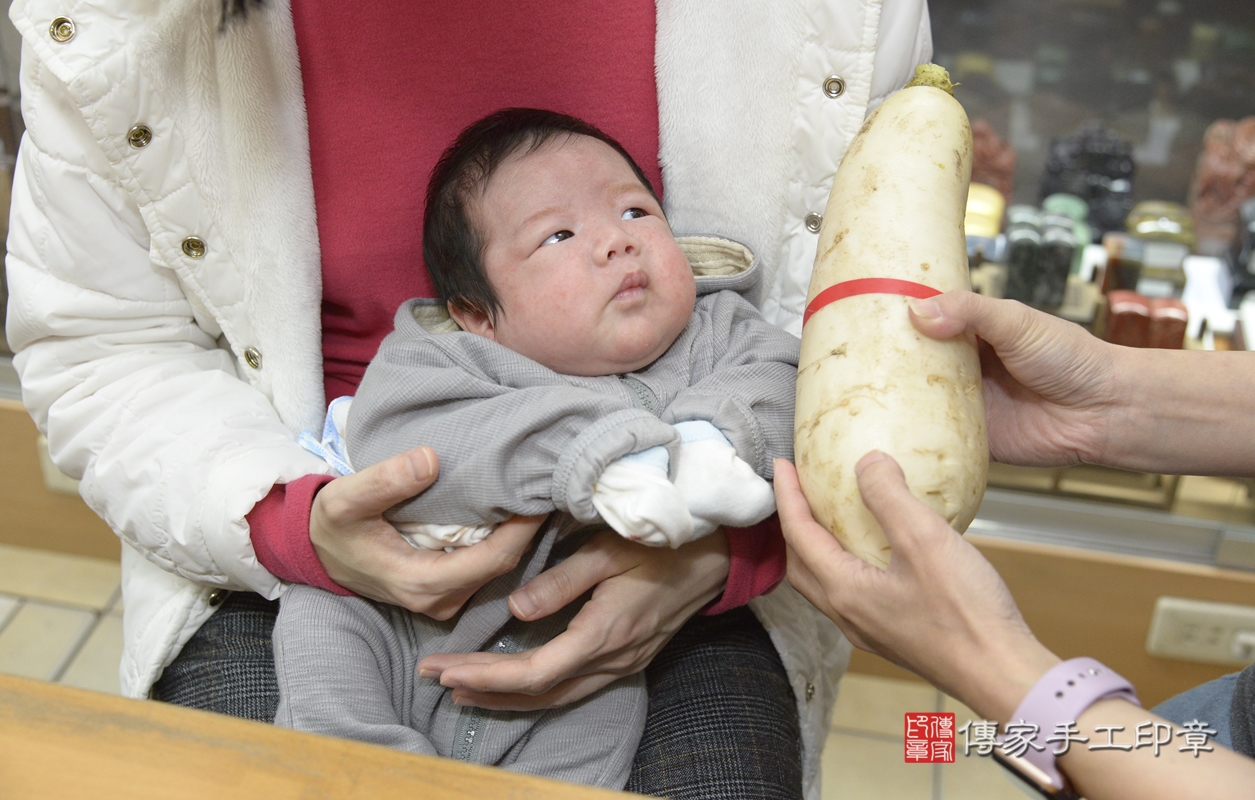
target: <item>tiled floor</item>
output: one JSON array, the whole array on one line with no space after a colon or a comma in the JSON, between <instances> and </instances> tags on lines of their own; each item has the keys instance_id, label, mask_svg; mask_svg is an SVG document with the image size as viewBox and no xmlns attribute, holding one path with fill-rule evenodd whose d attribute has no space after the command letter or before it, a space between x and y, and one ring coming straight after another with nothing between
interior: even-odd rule
<instances>
[{"instance_id":1,"label":"tiled floor","mask_svg":"<svg viewBox=\"0 0 1255 800\"><path fill-rule=\"evenodd\" d=\"M925 684L850 673L843 680L823 758L823 800L1024 800L1024 795L1012 785L993 762L974 753L966 759L959 748L955 764L906 764L903 740L904 715L909 712L942 711L955 712L957 728L977 716L969 709Z\"/></svg>"},{"instance_id":2,"label":"tiled floor","mask_svg":"<svg viewBox=\"0 0 1255 800\"><path fill-rule=\"evenodd\" d=\"M122 632L118 567L111 562L0 545L0 671L117 694ZM1021 796L988 759L959 757L953 765L918 765L905 763L903 755L903 715L908 712L943 710L956 712L958 726L973 716L967 709L924 684L851 674L844 679L824 757L824 800L1023 800Z\"/></svg>"},{"instance_id":3,"label":"tiled floor","mask_svg":"<svg viewBox=\"0 0 1255 800\"><path fill-rule=\"evenodd\" d=\"M118 565L103 560L0 545L0 672L65 683L73 686L118 694L118 666L121 654L121 616Z\"/></svg>"}]
</instances>

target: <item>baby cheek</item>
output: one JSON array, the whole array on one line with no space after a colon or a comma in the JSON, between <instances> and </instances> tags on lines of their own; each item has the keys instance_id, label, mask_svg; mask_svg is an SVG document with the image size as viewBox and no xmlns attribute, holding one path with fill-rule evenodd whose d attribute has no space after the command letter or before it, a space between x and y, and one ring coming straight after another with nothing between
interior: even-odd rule
<instances>
[{"instance_id":1,"label":"baby cheek","mask_svg":"<svg viewBox=\"0 0 1255 800\"><path fill-rule=\"evenodd\" d=\"M592 292L582 292L568 283L562 283L549 286L547 291L537 298L538 305L546 319L552 320L556 317L572 317L579 316L581 311L590 304L592 297Z\"/></svg>"},{"instance_id":2,"label":"baby cheek","mask_svg":"<svg viewBox=\"0 0 1255 800\"><path fill-rule=\"evenodd\" d=\"M686 302L682 304L677 317L677 334L687 325L693 314L695 306L696 297L695 292L688 295Z\"/></svg>"},{"instance_id":3,"label":"baby cheek","mask_svg":"<svg viewBox=\"0 0 1255 800\"><path fill-rule=\"evenodd\" d=\"M695 307L696 295L694 282L690 279L687 283L679 282L671 296L673 300L665 306L666 310L665 316L657 321L659 325L671 339L677 338L691 318Z\"/></svg>"},{"instance_id":4,"label":"baby cheek","mask_svg":"<svg viewBox=\"0 0 1255 800\"><path fill-rule=\"evenodd\" d=\"M678 280L677 291L678 303L682 309L682 316L686 319L692 314L696 301L696 284L691 267L686 258L683 263L683 269Z\"/></svg>"},{"instance_id":5,"label":"baby cheek","mask_svg":"<svg viewBox=\"0 0 1255 800\"><path fill-rule=\"evenodd\" d=\"M547 339L550 347L558 340L565 339L581 340L590 335L595 324L594 302L597 295L591 290L581 291L581 287L568 285L560 287L554 286L545 294L538 298L533 316L534 329Z\"/></svg>"},{"instance_id":6,"label":"baby cheek","mask_svg":"<svg viewBox=\"0 0 1255 800\"><path fill-rule=\"evenodd\" d=\"M677 245L675 255L675 260L672 266L673 272L679 284L684 287L683 290L690 304L695 303L696 293L695 277L692 266Z\"/></svg>"}]
</instances>

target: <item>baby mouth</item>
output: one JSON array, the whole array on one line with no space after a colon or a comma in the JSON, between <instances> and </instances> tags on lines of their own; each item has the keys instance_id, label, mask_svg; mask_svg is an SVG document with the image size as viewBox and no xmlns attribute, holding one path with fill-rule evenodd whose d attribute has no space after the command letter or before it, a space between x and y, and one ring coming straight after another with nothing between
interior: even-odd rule
<instances>
[{"instance_id":1,"label":"baby mouth","mask_svg":"<svg viewBox=\"0 0 1255 800\"><path fill-rule=\"evenodd\" d=\"M649 282L648 277L644 272L638 271L633 271L624 277L615 295L614 299L619 300L628 300L642 295Z\"/></svg>"}]
</instances>

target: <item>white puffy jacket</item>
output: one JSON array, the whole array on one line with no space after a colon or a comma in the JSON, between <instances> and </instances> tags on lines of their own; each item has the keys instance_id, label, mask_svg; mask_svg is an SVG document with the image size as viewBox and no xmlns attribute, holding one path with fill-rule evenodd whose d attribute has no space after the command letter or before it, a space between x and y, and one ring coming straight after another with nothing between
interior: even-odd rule
<instances>
[{"instance_id":1,"label":"white puffy jacket","mask_svg":"<svg viewBox=\"0 0 1255 800\"><path fill-rule=\"evenodd\" d=\"M15 0L10 15L23 37L22 100L27 131L17 159L7 266L11 294L7 330L27 404L62 471L81 478L81 495L122 538L125 648L120 677L125 694L142 696L210 612L214 588L250 589L273 599L285 588L257 562L244 516L273 486L326 468L296 444L296 433L319 426L323 414L319 256L301 81L288 1L276 0L220 33L219 0ZM805 217L822 211L837 163L870 108L910 78L913 66L931 55L925 0L735 0L657 0L656 66L666 210L676 233L716 233L744 242L765 258L764 307L767 317L797 334L816 243ZM849 647L836 630L787 586L753 604L789 669L804 724L807 795L816 796L818 758Z\"/></svg>"}]
</instances>

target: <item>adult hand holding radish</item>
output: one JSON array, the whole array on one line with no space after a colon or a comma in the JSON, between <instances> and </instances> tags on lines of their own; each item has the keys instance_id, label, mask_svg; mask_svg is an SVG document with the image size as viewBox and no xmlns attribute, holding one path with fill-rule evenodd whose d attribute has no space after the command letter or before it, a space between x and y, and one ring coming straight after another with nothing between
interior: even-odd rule
<instances>
[{"instance_id":1,"label":"adult hand holding radish","mask_svg":"<svg viewBox=\"0 0 1255 800\"><path fill-rule=\"evenodd\" d=\"M835 177L821 230L804 320L795 409L795 454L801 485L817 518L850 552L882 568L889 563L889 546L859 497L852 466L872 448L892 453L902 465L912 490L959 531L967 529L984 493L988 453L977 351L973 336L955 334L934 341L913 329L906 310L907 300L970 287L963 222L971 168L972 142L968 122L944 70L928 64L917 68L917 79L879 107L852 142Z\"/></svg>"},{"instance_id":2,"label":"adult hand holding radish","mask_svg":"<svg viewBox=\"0 0 1255 800\"><path fill-rule=\"evenodd\" d=\"M1255 421L1246 406L1255 390L1255 366L1247 353L1207 353L1127 348L1104 343L1071 324L1016 303L957 291L910 303L910 319L920 331L939 340L962 334L979 336L991 455L1010 463L1059 465L1082 461L1126 468L1178 473L1255 475ZM779 461L774 471L778 508L789 551L789 581L860 646L918 673L991 720L1008 723L1060 660L1033 637L999 576L979 552L910 492L900 467L882 452L865 453L854 468L863 499L882 527L893 550L888 569L875 569L846 552L812 517L793 469ZM1173 747L1157 758L1146 748L1105 760L1102 752L1078 747L1059 757L1057 766L1083 795L1094 800L1193 797L1243 798L1255 780L1255 763L1218 746L1205 767ZM1134 726L1161 719L1121 699L1101 699L1072 718L1083 729L1104 725Z\"/></svg>"},{"instance_id":3,"label":"adult hand holding radish","mask_svg":"<svg viewBox=\"0 0 1255 800\"><path fill-rule=\"evenodd\" d=\"M789 462L776 461L775 480L778 510L789 551L788 581L837 624L855 644L912 670L971 707L983 718L1006 724L1037 708L1028 698L1067 666L1033 637L1005 585L988 561L929 507L909 493L903 473L891 456L873 451L855 466L864 501L878 520L894 551L888 570L869 565L849 553L813 519ZM1248 797L1255 782L1255 762L1220 746L1197 760L1187 749L1169 746L1156 753L1146 747L1118 754L1076 746L1056 758L1055 766L1078 793L1092 800L1175 800L1182 797L1203 797L1227 800ZM1083 708L1072 720L1083 731L1101 725L1123 726L1126 731L1147 723L1170 724L1126 699L1107 697Z\"/></svg>"},{"instance_id":4,"label":"adult hand holding radish","mask_svg":"<svg viewBox=\"0 0 1255 800\"><path fill-rule=\"evenodd\" d=\"M1057 466L1085 463L1158 473L1255 476L1255 416L1249 413L1249 398L1255 395L1255 366L1249 353L1180 351L1121 347L1099 340L1076 325L1009 300L996 300L962 290L910 302L910 319L920 332L937 339L973 334L978 337L991 459L1005 463L1030 466Z\"/></svg>"},{"instance_id":5,"label":"adult hand holding radish","mask_svg":"<svg viewBox=\"0 0 1255 800\"><path fill-rule=\"evenodd\" d=\"M1073 324L1009 300L998 300L967 292L952 292L933 298L911 301L910 319L923 334L939 339L975 334L981 339L981 365L991 459L998 462L1037 466L1063 466L1083 462L1098 463L1110 437L1111 415L1128 402L1117 396L1115 348Z\"/></svg>"},{"instance_id":6,"label":"adult hand holding radish","mask_svg":"<svg viewBox=\"0 0 1255 800\"><path fill-rule=\"evenodd\" d=\"M778 511L789 550L788 579L791 585L840 627L856 646L877 654L920 675L953 696L961 698L988 719L1006 720L1039 676L1060 661L1035 640L1001 578L985 558L934 511L908 491L901 468L890 456L876 450L859 460L854 469L865 503L883 527L894 553L888 569L881 569L858 560L814 521L792 465L782 459L775 462L775 487ZM970 669L971 662L981 662L982 670ZM1001 676L997 681L983 680L989 674Z\"/></svg>"},{"instance_id":7,"label":"adult hand holding radish","mask_svg":"<svg viewBox=\"0 0 1255 800\"><path fill-rule=\"evenodd\" d=\"M887 572L863 565L829 536L821 536L799 489L797 472L783 460L776 464L775 482L779 512L790 549L789 578L794 587L840 625L853 642L923 675L957 696L977 695L983 688L953 685L947 675L961 674L956 664L987 648L999 636L1024 653L1041 653L1001 580L977 550L953 532L947 522L907 490L899 463L881 451L859 453L853 470L865 504L885 527L890 544L899 543ZM1099 461L1110 448L1112 422L1132 415L1131 380L1141 370L1127 361L1143 352L1107 344L1074 325L1010 300L998 300L956 290L930 298L909 300L909 319L920 332L936 339L976 335L979 340L991 456L996 460L1022 464L1056 465ZM1013 710L995 698L986 713ZM930 609L936 614L901 614L902 609ZM895 613L904 619L900 626L884 624ZM1009 683L1026 690L1023 676ZM933 570L945 573L945 581L930 576Z\"/></svg>"}]
</instances>

